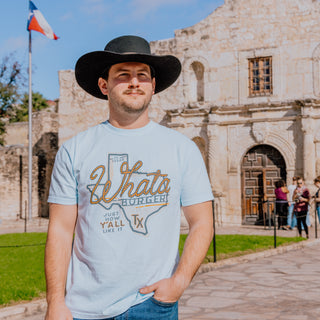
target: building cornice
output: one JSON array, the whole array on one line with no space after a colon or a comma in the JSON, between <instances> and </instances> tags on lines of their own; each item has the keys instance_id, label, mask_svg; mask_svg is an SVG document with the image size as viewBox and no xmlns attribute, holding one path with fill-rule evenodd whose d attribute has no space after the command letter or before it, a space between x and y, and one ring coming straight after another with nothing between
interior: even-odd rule
<instances>
[{"instance_id":1,"label":"building cornice","mask_svg":"<svg viewBox=\"0 0 320 320\"><path fill-rule=\"evenodd\" d=\"M200 108L192 108L188 107L182 109L168 110L167 115L174 121L168 124L171 128L180 127L186 127L185 118L204 118L206 119L199 124L198 122L194 124L195 126L212 125L219 125L223 126L249 124L257 122L274 122L295 121L303 118L320 119L320 101L313 99L308 99L304 100L298 100L275 103L265 103L244 105L222 106L216 106L209 103L204 103ZM241 118L233 119L233 115L241 116ZM267 114L273 112L273 117ZM275 112L281 114L277 116ZM313 111L309 112L311 108Z\"/></svg>"}]
</instances>

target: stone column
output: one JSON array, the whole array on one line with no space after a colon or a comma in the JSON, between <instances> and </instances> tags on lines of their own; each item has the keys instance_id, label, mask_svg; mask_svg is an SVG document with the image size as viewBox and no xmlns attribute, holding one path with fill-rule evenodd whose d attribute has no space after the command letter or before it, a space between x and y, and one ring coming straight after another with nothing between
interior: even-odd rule
<instances>
[{"instance_id":1,"label":"stone column","mask_svg":"<svg viewBox=\"0 0 320 320\"><path fill-rule=\"evenodd\" d=\"M216 192L220 192L221 190L220 182L219 181L218 176L216 172L218 165L218 159L219 155L218 148L218 143L219 127L217 124L213 124L208 126L207 133L209 142L208 147L208 158L209 176L211 183L212 189Z\"/></svg>"},{"instance_id":2,"label":"stone column","mask_svg":"<svg viewBox=\"0 0 320 320\"><path fill-rule=\"evenodd\" d=\"M309 186L313 184L313 180L315 177L315 160L316 162L315 155L315 149L313 129L314 125L313 124L313 119L309 117L303 117L301 121L302 126L303 140L303 162L304 178L307 185Z\"/></svg>"}]
</instances>

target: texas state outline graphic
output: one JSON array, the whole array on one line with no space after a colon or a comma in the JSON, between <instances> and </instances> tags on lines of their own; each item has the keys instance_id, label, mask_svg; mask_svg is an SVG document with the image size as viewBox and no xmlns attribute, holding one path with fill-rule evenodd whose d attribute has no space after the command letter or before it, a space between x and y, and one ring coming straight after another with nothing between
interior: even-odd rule
<instances>
[{"instance_id":1,"label":"texas state outline graphic","mask_svg":"<svg viewBox=\"0 0 320 320\"><path fill-rule=\"evenodd\" d=\"M98 183L86 185L89 192L90 190L92 202L101 206L107 211L114 210L116 206L125 218L129 225L132 231L144 235L148 235L148 222L151 216L158 213L168 205L168 192L169 180L165 174L161 174L160 170L152 173L147 173L140 171L143 165L142 162L136 162L130 169L129 162L129 158L128 154L108 154L107 173L107 182L106 182L104 166L96 167L101 170L95 170L95 175L91 174L96 179L100 173ZM149 188L149 193L143 195L141 191L142 186ZM134 197L129 192L136 189ZM116 194L115 199L107 198ZM105 188L109 188L106 197L105 192ZM123 193L119 196L121 185ZM124 190L124 186L128 187ZM120 171L125 171L125 174Z\"/></svg>"}]
</instances>

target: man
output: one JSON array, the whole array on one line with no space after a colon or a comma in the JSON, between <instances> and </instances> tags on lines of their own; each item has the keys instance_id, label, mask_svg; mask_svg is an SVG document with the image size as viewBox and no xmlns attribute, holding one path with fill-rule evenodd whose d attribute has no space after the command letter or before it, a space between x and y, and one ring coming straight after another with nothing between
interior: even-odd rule
<instances>
[{"instance_id":1,"label":"man","mask_svg":"<svg viewBox=\"0 0 320 320\"><path fill-rule=\"evenodd\" d=\"M303 178L299 177L297 177L297 187L293 195L293 200L295 201L294 210L295 214L296 212L297 220L297 226L300 238L302 235L302 225L303 225L306 235L307 238L309 238L308 231L308 227L307 222L306 222L310 198L310 193L308 189L304 184L304 182Z\"/></svg>"},{"instance_id":2,"label":"man","mask_svg":"<svg viewBox=\"0 0 320 320\"><path fill-rule=\"evenodd\" d=\"M289 205L288 212L287 225L289 229L293 229L296 225L296 217L293 210L294 209L294 205L295 203L293 199L293 194L295 190L297 187L297 179L298 178L294 177L292 179L292 184L288 186L289 195L288 197Z\"/></svg>"},{"instance_id":3,"label":"man","mask_svg":"<svg viewBox=\"0 0 320 320\"><path fill-rule=\"evenodd\" d=\"M178 319L177 302L195 274L206 254L213 235L212 221L211 188L201 154L193 142L177 132L161 126L151 121L148 116L148 106L153 95L169 87L179 76L181 69L180 61L172 56L161 56L151 55L148 42L140 37L124 36L110 41L103 51L91 52L81 57L76 64L75 73L78 84L89 93L98 98L109 100L109 120L78 135L65 143L57 154L50 189L50 219L45 259L48 309L45 320L88 319L151 319ZM180 204L189 224L189 232L180 261L178 251L180 220Z\"/></svg>"}]
</instances>

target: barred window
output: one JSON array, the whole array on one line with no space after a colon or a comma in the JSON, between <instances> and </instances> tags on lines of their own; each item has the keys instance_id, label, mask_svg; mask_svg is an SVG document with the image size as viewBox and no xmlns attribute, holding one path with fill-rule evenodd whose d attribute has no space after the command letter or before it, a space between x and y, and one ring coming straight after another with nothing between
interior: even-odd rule
<instances>
[{"instance_id":1,"label":"barred window","mask_svg":"<svg viewBox=\"0 0 320 320\"><path fill-rule=\"evenodd\" d=\"M259 58L249 59L249 92L250 96L260 96L271 95L273 91L272 82L272 57L261 57Z\"/></svg>"}]
</instances>

